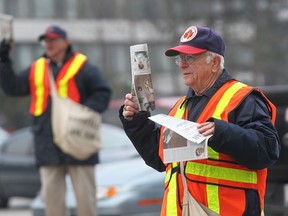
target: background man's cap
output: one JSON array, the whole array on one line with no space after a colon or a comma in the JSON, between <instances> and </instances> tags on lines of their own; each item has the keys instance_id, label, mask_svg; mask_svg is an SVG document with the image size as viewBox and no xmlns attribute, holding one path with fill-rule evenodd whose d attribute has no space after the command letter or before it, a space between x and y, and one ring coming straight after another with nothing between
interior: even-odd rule
<instances>
[{"instance_id":1,"label":"background man's cap","mask_svg":"<svg viewBox=\"0 0 288 216\"><path fill-rule=\"evenodd\" d=\"M180 54L178 53L191 54L196 54L201 53L207 51L211 51L219 54L223 56L224 56L225 51L225 47L223 39L218 33L207 27L201 26L190 26L184 33L180 39L180 45L175 47L173 47L165 51L165 55L168 56L175 56Z\"/></svg>"},{"instance_id":2,"label":"background man's cap","mask_svg":"<svg viewBox=\"0 0 288 216\"><path fill-rule=\"evenodd\" d=\"M64 30L58 26L52 26L48 27L44 34L40 35L38 39L40 41L46 38L55 38L53 39L61 38L65 39L67 38L67 34L65 30Z\"/></svg>"}]
</instances>

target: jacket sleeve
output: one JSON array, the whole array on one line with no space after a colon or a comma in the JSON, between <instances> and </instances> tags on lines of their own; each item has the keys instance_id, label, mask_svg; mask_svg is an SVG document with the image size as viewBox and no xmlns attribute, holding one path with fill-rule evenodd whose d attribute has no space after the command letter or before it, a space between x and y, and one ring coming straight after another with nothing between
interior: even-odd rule
<instances>
[{"instance_id":1,"label":"jacket sleeve","mask_svg":"<svg viewBox=\"0 0 288 216\"><path fill-rule=\"evenodd\" d=\"M125 119L122 114L123 110L123 105L119 111L119 116L121 121L123 125L124 130L136 149L147 165L161 172L165 171L166 167L163 163L158 153L160 128L153 122L148 119L150 115L149 112L141 112L131 120L129 121Z\"/></svg>"},{"instance_id":2,"label":"jacket sleeve","mask_svg":"<svg viewBox=\"0 0 288 216\"><path fill-rule=\"evenodd\" d=\"M229 123L222 120L213 119L209 119L215 122L215 131L213 136L208 145L213 149L218 152L227 154L234 158L236 162L251 169L261 169L269 167L276 162L279 157L281 147L278 134L269 116L270 116L266 105L263 99L260 95L254 93L247 96L240 106L229 114Z\"/></svg>"},{"instance_id":3,"label":"jacket sleeve","mask_svg":"<svg viewBox=\"0 0 288 216\"><path fill-rule=\"evenodd\" d=\"M79 82L77 83L84 91L82 95L81 93L81 97L83 96L81 103L96 111L100 113L104 112L107 108L109 104L109 102L111 98L112 91L110 87L108 82L98 68L92 65L88 62L84 64L83 73L83 82Z\"/></svg>"},{"instance_id":4,"label":"jacket sleeve","mask_svg":"<svg viewBox=\"0 0 288 216\"><path fill-rule=\"evenodd\" d=\"M21 72L16 74L13 69L12 66L12 62L1 62L0 65L0 83L2 88L5 93L6 94L12 96L22 96L29 95L30 91L29 84L29 74L30 68L27 69Z\"/></svg>"}]
</instances>

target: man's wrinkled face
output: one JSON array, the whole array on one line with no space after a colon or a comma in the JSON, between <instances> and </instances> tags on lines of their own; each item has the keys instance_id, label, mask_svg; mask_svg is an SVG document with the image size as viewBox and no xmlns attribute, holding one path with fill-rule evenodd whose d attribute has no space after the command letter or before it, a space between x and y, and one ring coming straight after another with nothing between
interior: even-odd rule
<instances>
[{"instance_id":1,"label":"man's wrinkled face","mask_svg":"<svg viewBox=\"0 0 288 216\"><path fill-rule=\"evenodd\" d=\"M209 80L210 76L212 75L211 70L211 65L207 60L207 54L206 52L194 55L180 54L180 55L176 57L176 63L179 65L185 85L190 87L201 86L204 82L205 84L205 80Z\"/></svg>"}]
</instances>

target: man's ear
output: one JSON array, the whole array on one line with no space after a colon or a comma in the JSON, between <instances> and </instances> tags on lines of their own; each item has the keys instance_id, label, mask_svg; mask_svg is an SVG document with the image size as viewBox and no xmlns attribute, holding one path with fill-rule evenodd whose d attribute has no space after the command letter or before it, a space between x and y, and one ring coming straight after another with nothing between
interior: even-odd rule
<instances>
[{"instance_id":1,"label":"man's ear","mask_svg":"<svg viewBox=\"0 0 288 216\"><path fill-rule=\"evenodd\" d=\"M216 54L212 60L212 71L215 72L219 71L220 66L221 62L221 57L217 55Z\"/></svg>"}]
</instances>

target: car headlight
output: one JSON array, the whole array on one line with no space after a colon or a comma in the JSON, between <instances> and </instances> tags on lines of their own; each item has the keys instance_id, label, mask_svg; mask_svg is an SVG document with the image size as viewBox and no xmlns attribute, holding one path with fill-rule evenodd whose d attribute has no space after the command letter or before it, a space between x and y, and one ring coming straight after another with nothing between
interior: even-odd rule
<instances>
[{"instance_id":1,"label":"car headlight","mask_svg":"<svg viewBox=\"0 0 288 216\"><path fill-rule=\"evenodd\" d=\"M116 186L111 186L107 187L97 187L97 191L96 196L97 200L105 199L106 198L110 198L116 196L118 192L118 190Z\"/></svg>"}]
</instances>

